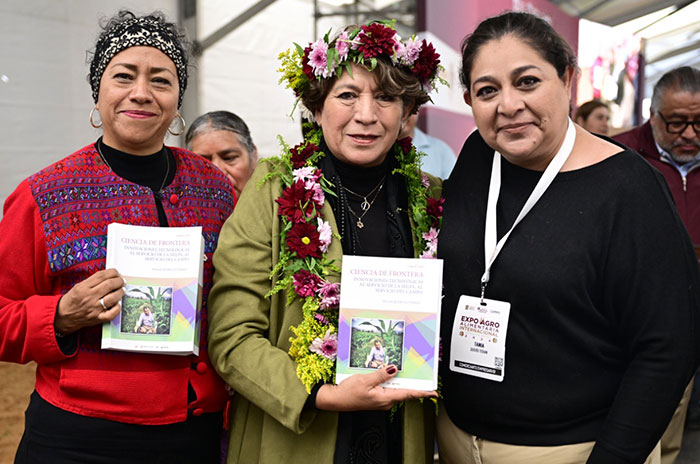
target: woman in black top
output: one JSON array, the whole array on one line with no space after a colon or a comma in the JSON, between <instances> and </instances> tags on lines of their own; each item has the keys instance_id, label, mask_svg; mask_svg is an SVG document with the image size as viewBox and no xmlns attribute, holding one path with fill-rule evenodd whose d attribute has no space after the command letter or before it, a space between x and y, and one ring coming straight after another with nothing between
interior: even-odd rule
<instances>
[{"instance_id":1,"label":"woman in black top","mask_svg":"<svg viewBox=\"0 0 700 464\"><path fill-rule=\"evenodd\" d=\"M444 191L445 208L438 255L445 260L445 293L442 323L442 374L444 403L438 422L438 438L442 462L471 462L475 455L484 463L642 463L655 446L698 363L698 268L691 246L662 177L634 153L588 133L568 119L572 83L576 74L576 60L569 46L545 21L525 13L507 13L482 22L464 42L462 79L466 104L471 106L478 129L467 141Z\"/></svg>"}]
</instances>

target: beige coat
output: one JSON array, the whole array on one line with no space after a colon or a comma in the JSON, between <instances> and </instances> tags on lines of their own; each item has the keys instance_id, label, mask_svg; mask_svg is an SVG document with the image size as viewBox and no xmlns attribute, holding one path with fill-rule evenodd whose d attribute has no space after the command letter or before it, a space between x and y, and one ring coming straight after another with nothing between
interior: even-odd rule
<instances>
[{"instance_id":1,"label":"beige coat","mask_svg":"<svg viewBox=\"0 0 700 464\"><path fill-rule=\"evenodd\" d=\"M215 274L209 301L209 351L213 365L226 382L235 389L230 415L229 464L275 463L298 463L332 464L337 434L338 414L304 406L308 396L296 373L296 362L288 355L291 333L289 328L300 323L302 314L299 298L287 308L285 292L281 292L268 299L265 295L275 283L269 279L270 272L280 253L278 205L274 200L281 195L281 184L277 178L266 182L258 189L257 184L272 168L267 162L260 164L245 188L233 214L223 226L214 258ZM405 405L403 451L404 463L432 463L435 409L432 402L411 401ZM340 264L342 253L340 241L334 238L328 250L328 257ZM338 230L330 205L326 202L321 211L336 235ZM330 275L328 280L338 283L340 275ZM431 184L439 186L439 179L430 177Z\"/></svg>"}]
</instances>

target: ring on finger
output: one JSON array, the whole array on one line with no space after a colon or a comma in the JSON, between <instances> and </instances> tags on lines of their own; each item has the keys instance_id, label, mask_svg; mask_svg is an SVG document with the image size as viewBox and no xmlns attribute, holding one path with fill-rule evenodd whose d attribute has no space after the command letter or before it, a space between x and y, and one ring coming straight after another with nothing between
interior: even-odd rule
<instances>
[{"instance_id":1,"label":"ring on finger","mask_svg":"<svg viewBox=\"0 0 700 464\"><path fill-rule=\"evenodd\" d=\"M108 309L105 304L104 299L104 297L99 299L99 302L103 309L103 310L107 311Z\"/></svg>"}]
</instances>

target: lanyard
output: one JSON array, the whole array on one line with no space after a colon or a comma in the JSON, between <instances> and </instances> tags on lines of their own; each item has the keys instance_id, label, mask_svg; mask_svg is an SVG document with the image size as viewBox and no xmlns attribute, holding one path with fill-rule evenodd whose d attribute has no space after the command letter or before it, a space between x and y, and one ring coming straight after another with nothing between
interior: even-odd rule
<instances>
[{"instance_id":1,"label":"lanyard","mask_svg":"<svg viewBox=\"0 0 700 464\"><path fill-rule=\"evenodd\" d=\"M487 206L484 241L485 269L481 279L481 300L483 305L484 296L490 277L490 268L517 224L526 216L543 195L569 157L573 148L576 137L576 128L569 117L566 135L562 145L558 152L550 162L508 232L497 243L496 208L501 186L501 155L498 151L494 153Z\"/></svg>"}]
</instances>

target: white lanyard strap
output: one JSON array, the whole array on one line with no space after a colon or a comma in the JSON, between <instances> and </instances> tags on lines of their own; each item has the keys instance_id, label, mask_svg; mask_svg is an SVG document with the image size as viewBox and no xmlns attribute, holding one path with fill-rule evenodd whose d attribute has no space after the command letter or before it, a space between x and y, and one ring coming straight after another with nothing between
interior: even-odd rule
<instances>
[{"instance_id":1,"label":"white lanyard strap","mask_svg":"<svg viewBox=\"0 0 700 464\"><path fill-rule=\"evenodd\" d=\"M509 231L497 242L497 228L496 209L501 187L501 155L498 151L494 153L487 206L484 241L485 265L485 270L481 280L481 299L483 304L485 290L490 278L490 268L517 224L526 216L543 195L569 157L573 148L576 137L576 128L569 117L566 135L563 143L558 152L550 162L516 218Z\"/></svg>"}]
</instances>

